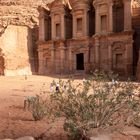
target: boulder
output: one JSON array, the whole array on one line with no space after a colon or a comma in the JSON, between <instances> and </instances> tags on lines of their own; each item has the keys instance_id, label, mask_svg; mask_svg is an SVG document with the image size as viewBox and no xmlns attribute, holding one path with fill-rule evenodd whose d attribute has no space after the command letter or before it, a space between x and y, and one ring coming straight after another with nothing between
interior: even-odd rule
<instances>
[{"instance_id":1,"label":"boulder","mask_svg":"<svg viewBox=\"0 0 140 140\"><path fill-rule=\"evenodd\" d=\"M15 140L13 139L0 139L1 140Z\"/></svg>"},{"instance_id":2,"label":"boulder","mask_svg":"<svg viewBox=\"0 0 140 140\"><path fill-rule=\"evenodd\" d=\"M114 134L111 136L111 140L137 140L135 137L131 136L126 136L122 134Z\"/></svg>"},{"instance_id":3,"label":"boulder","mask_svg":"<svg viewBox=\"0 0 140 140\"><path fill-rule=\"evenodd\" d=\"M134 136L140 136L140 129L139 129L135 127L125 127L122 133L124 133L122 134L129 136L127 135Z\"/></svg>"},{"instance_id":4,"label":"boulder","mask_svg":"<svg viewBox=\"0 0 140 140\"><path fill-rule=\"evenodd\" d=\"M21 137L17 139L14 140L35 140L33 137L29 136L24 136L26 137Z\"/></svg>"},{"instance_id":5,"label":"boulder","mask_svg":"<svg viewBox=\"0 0 140 140\"><path fill-rule=\"evenodd\" d=\"M111 140L111 139L110 135L98 135L100 136L95 136L90 138L90 140Z\"/></svg>"}]
</instances>

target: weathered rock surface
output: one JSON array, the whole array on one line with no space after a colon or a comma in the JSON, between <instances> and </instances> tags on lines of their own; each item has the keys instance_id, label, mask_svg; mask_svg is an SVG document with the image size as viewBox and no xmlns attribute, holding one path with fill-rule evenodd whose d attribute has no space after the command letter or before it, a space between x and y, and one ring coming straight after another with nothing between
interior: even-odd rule
<instances>
[{"instance_id":1,"label":"weathered rock surface","mask_svg":"<svg viewBox=\"0 0 140 140\"><path fill-rule=\"evenodd\" d=\"M0 139L1 140L14 140L12 139Z\"/></svg>"},{"instance_id":2,"label":"weathered rock surface","mask_svg":"<svg viewBox=\"0 0 140 140\"><path fill-rule=\"evenodd\" d=\"M26 136L24 137L22 137L14 140L36 140L32 137L30 136Z\"/></svg>"},{"instance_id":3,"label":"weathered rock surface","mask_svg":"<svg viewBox=\"0 0 140 140\"><path fill-rule=\"evenodd\" d=\"M29 136L24 136L26 137L22 137L15 139L0 139L1 140L35 140L33 137Z\"/></svg>"},{"instance_id":4,"label":"weathered rock surface","mask_svg":"<svg viewBox=\"0 0 140 140\"><path fill-rule=\"evenodd\" d=\"M100 136L91 137L90 140L111 140L111 139L110 135L98 135Z\"/></svg>"},{"instance_id":5,"label":"weathered rock surface","mask_svg":"<svg viewBox=\"0 0 140 140\"><path fill-rule=\"evenodd\" d=\"M91 139L89 140L140 140L138 139L137 139L133 136L127 136L120 134L117 133L115 134L101 135L89 138Z\"/></svg>"},{"instance_id":6,"label":"weathered rock surface","mask_svg":"<svg viewBox=\"0 0 140 140\"><path fill-rule=\"evenodd\" d=\"M26 1L18 0L14 0L16 1L10 0L6 0L6 1L1 0L0 3L0 32L2 29L2 31L9 25L24 25L28 26L32 28L33 26L38 25L38 14L39 16L37 9L38 5L41 5L41 0L39 0L35 2L32 1L34 0L27 0L29 1L25 0Z\"/></svg>"},{"instance_id":7,"label":"weathered rock surface","mask_svg":"<svg viewBox=\"0 0 140 140\"><path fill-rule=\"evenodd\" d=\"M126 135L136 136L139 135L140 137L140 129L139 129L135 127L127 127L123 130L123 134Z\"/></svg>"},{"instance_id":8,"label":"weathered rock surface","mask_svg":"<svg viewBox=\"0 0 140 140\"><path fill-rule=\"evenodd\" d=\"M92 135L94 136L91 135L90 140L140 140L140 129L135 127L130 127L126 126L128 127L124 127L122 131L121 132L121 133L115 131L111 132L110 130L104 132L100 131L102 132L99 131L99 132L94 131L96 132Z\"/></svg>"},{"instance_id":9,"label":"weathered rock surface","mask_svg":"<svg viewBox=\"0 0 140 140\"><path fill-rule=\"evenodd\" d=\"M39 14L37 9L39 5L41 5L46 4L41 1L43 0L0 0L0 49L2 50L2 54L0 54L1 57L0 60L3 60L2 66L0 66L0 75L5 75L9 76L22 75L30 75L34 73L35 53L37 53L35 44L37 40L37 36L38 32L36 32L37 30L36 31L38 24L38 18Z\"/></svg>"}]
</instances>

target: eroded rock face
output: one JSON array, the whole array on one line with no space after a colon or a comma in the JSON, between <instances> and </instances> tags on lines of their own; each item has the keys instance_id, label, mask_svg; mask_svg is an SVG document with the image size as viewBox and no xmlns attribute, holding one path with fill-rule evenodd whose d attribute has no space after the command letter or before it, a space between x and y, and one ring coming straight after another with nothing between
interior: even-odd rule
<instances>
[{"instance_id":1,"label":"eroded rock face","mask_svg":"<svg viewBox=\"0 0 140 140\"><path fill-rule=\"evenodd\" d=\"M35 140L33 137L29 136L24 136L26 137L22 137L15 140Z\"/></svg>"},{"instance_id":2,"label":"eroded rock face","mask_svg":"<svg viewBox=\"0 0 140 140\"><path fill-rule=\"evenodd\" d=\"M20 0L0 0L0 27L4 27L4 28L8 26L9 25L25 25L31 28L32 28L36 25L38 25L38 13L37 9L38 5L41 5L41 0L37 0L35 3L33 0L27 0L29 1L25 0L26 1Z\"/></svg>"},{"instance_id":3,"label":"eroded rock face","mask_svg":"<svg viewBox=\"0 0 140 140\"><path fill-rule=\"evenodd\" d=\"M32 65L31 61L33 57L32 51L33 49L32 37L32 33L30 29L29 28L25 26L21 26L9 25L5 31L5 32L0 38L0 46L4 55L4 74L7 76L24 75L30 75L32 74L31 69L31 65Z\"/></svg>"},{"instance_id":4,"label":"eroded rock face","mask_svg":"<svg viewBox=\"0 0 140 140\"><path fill-rule=\"evenodd\" d=\"M29 136L24 136L26 137L22 137L15 139L0 139L1 140L35 140L33 137Z\"/></svg>"},{"instance_id":5,"label":"eroded rock face","mask_svg":"<svg viewBox=\"0 0 140 140\"><path fill-rule=\"evenodd\" d=\"M37 1L31 0L0 0L0 50L1 48L3 54L2 58L4 58L4 64L0 62L0 74L4 73L4 75L12 76L17 75L30 75L33 73L35 56L34 54L36 47L35 42L36 44L37 38L37 34L39 33L35 32L35 30L37 28L38 24L38 11L37 9L38 5L43 5L42 0L35 0Z\"/></svg>"}]
</instances>

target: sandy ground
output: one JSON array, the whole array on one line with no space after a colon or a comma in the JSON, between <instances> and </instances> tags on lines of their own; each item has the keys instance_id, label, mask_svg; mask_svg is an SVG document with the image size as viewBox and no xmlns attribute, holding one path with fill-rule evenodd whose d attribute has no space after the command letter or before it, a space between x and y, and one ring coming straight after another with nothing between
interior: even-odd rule
<instances>
[{"instance_id":1,"label":"sandy ground","mask_svg":"<svg viewBox=\"0 0 140 140\"><path fill-rule=\"evenodd\" d=\"M50 122L46 119L39 121L33 121L33 118L30 112L24 110L24 101L25 97L34 95L40 93L43 85L45 84L45 87L48 91L49 93L50 88L50 84L55 78L44 76L28 76L26 80L24 76L14 77L5 77L1 76L0 79L0 139L5 138L16 138L24 136L30 136L37 137L46 131L51 126L53 126L51 130L46 132L46 136L48 140L52 140L65 139L63 135L63 129L61 123L61 121L57 121L57 123L54 123L50 125Z\"/></svg>"},{"instance_id":2,"label":"sandy ground","mask_svg":"<svg viewBox=\"0 0 140 140\"><path fill-rule=\"evenodd\" d=\"M63 130L63 125L62 127L63 121L61 120L56 120L54 123L50 122L48 118L46 118L40 121L34 121L31 112L28 111L24 109L24 101L27 96L33 96L40 93L42 91L43 87L47 92L49 95L50 89L50 84L53 80L58 81L59 76L52 77L46 76L28 76L27 79L23 76L13 77L6 77L0 76L0 139L7 138L16 138L24 136L30 136L37 137L44 133L45 131L45 139L42 140L66 140L66 135ZM82 79L80 76L76 81L80 82ZM65 78L66 77L62 77L60 78Z\"/></svg>"}]
</instances>

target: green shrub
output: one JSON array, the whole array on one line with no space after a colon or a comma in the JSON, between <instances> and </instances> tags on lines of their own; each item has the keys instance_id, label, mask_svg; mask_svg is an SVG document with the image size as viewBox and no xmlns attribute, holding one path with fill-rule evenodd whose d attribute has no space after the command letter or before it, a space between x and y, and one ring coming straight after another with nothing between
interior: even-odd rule
<instances>
[{"instance_id":1,"label":"green shrub","mask_svg":"<svg viewBox=\"0 0 140 140\"><path fill-rule=\"evenodd\" d=\"M73 79L65 80L59 80L59 82L54 81L52 82L53 88L52 93L46 96L47 91L43 90L42 94L37 95L35 100L32 102L32 106L31 111L35 120L39 120L46 116L53 118L61 117L64 118L64 129L67 133L70 139L75 140L88 140L89 138L88 133L91 129L95 128L108 127L112 125L116 125L120 123L124 123L125 125L129 125L134 123L139 118L140 112L140 103L139 98L134 94L140 93L140 89L138 89L138 85L134 84L130 81L126 82L116 82L117 76L112 73L107 73L95 71L89 79L84 79L83 82L77 82ZM59 90L55 90L59 84ZM129 114L132 114L130 120Z\"/></svg>"},{"instance_id":2,"label":"green shrub","mask_svg":"<svg viewBox=\"0 0 140 140\"><path fill-rule=\"evenodd\" d=\"M64 129L70 136L71 139L76 139L74 140L83 139L88 139L88 131L92 129L92 128L96 128L106 126L115 125L119 123L120 119L120 111L122 115L131 112L135 112L133 117L134 117L138 116L139 112L139 104L134 95L134 90L138 87L134 86L131 82L119 82L115 81L116 75L115 77L112 73L107 75L103 72L99 73L101 72L96 71L95 73L94 71L93 77L87 80L83 80L83 83L79 83L77 84L72 80L65 81L59 80L59 92L54 92L51 96L52 103L54 104L54 108L53 112L56 116L57 117L64 117L65 119L64 125ZM126 114L122 121L127 124L127 120L128 116ZM53 81L55 87L57 83Z\"/></svg>"},{"instance_id":3,"label":"green shrub","mask_svg":"<svg viewBox=\"0 0 140 140\"><path fill-rule=\"evenodd\" d=\"M47 107L45 103L45 101L44 103L41 97L37 95L35 100L32 101L32 106L31 110L33 117L35 121L43 119L45 117L47 112L46 111Z\"/></svg>"},{"instance_id":4,"label":"green shrub","mask_svg":"<svg viewBox=\"0 0 140 140\"><path fill-rule=\"evenodd\" d=\"M34 119L36 121L40 120L47 116L49 117L51 114L51 110L52 106L51 106L49 98L46 94L47 94L47 92L44 86L44 84L41 90L40 94L39 94L34 97L30 97L28 110L31 112Z\"/></svg>"}]
</instances>

